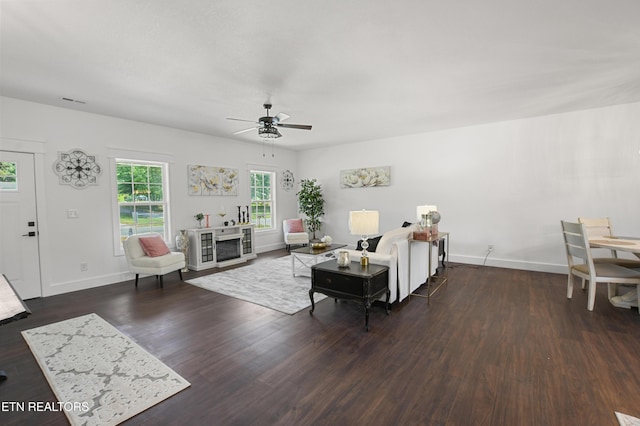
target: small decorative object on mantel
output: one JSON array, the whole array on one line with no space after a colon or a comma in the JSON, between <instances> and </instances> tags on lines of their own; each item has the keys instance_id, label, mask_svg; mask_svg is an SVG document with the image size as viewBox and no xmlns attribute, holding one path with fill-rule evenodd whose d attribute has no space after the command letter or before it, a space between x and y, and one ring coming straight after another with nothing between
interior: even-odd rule
<instances>
[{"instance_id":1,"label":"small decorative object on mantel","mask_svg":"<svg viewBox=\"0 0 640 426\"><path fill-rule=\"evenodd\" d=\"M198 213L193 217L196 219L198 223L198 227L201 228L202 228L202 221L203 221L205 217L203 213Z\"/></svg>"},{"instance_id":2,"label":"small decorative object on mantel","mask_svg":"<svg viewBox=\"0 0 640 426\"><path fill-rule=\"evenodd\" d=\"M94 155L88 155L79 149L75 149L68 153L62 152L59 153L59 159L54 165L54 171L59 177L59 184L67 184L77 189L83 189L91 185L97 185L97 178L102 172L101 166L97 163Z\"/></svg>"},{"instance_id":3,"label":"small decorative object on mantel","mask_svg":"<svg viewBox=\"0 0 640 426\"><path fill-rule=\"evenodd\" d=\"M226 210L225 206L221 206L219 209L218 215L222 218L221 219L223 222L224 224L224 218L226 215Z\"/></svg>"}]
</instances>

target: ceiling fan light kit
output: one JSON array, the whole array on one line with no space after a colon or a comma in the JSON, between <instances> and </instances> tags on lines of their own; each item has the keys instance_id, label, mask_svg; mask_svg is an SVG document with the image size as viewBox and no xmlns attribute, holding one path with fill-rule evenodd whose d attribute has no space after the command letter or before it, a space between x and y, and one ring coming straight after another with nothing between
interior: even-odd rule
<instances>
[{"instance_id":1,"label":"ceiling fan light kit","mask_svg":"<svg viewBox=\"0 0 640 426\"><path fill-rule=\"evenodd\" d=\"M262 138L269 139L273 139L278 138L282 136L278 130L274 127L268 126L270 127L266 127L258 128L258 135Z\"/></svg>"},{"instance_id":2,"label":"ceiling fan light kit","mask_svg":"<svg viewBox=\"0 0 640 426\"><path fill-rule=\"evenodd\" d=\"M258 126L234 132L232 134L241 134L256 129L258 130L258 136L264 139L275 139L283 136L278 130L277 127L290 128L294 129L309 130L313 129L311 125L287 124L283 124L281 122L291 117L288 114L280 113L274 116L270 116L269 111L272 107L272 105L267 103L262 106L266 109L266 116L260 117L257 121L233 118L226 118L230 120L251 122L258 124Z\"/></svg>"}]
</instances>

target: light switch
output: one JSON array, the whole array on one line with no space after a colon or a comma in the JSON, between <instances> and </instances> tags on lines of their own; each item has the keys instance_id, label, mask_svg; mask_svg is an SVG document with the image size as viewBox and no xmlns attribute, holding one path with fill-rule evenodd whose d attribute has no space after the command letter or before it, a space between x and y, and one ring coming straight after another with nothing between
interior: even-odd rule
<instances>
[{"instance_id":1,"label":"light switch","mask_svg":"<svg viewBox=\"0 0 640 426\"><path fill-rule=\"evenodd\" d=\"M80 217L77 209L68 209L67 212L67 218L72 219Z\"/></svg>"}]
</instances>

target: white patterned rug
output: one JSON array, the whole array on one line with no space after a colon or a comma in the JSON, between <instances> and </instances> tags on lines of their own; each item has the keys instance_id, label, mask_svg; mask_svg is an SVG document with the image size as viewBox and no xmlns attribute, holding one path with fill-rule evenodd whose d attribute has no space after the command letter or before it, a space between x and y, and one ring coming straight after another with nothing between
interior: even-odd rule
<instances>
[{"instance_id":1,"label":"white patterned rug","mask_svg":"<svg viewBox=\"0 0 640 426\"><path fill-rule=\"evenodd\" d=\"M86 315L21 332L59 401L57 409L64 412L72 425L116 425L128 419L190 386L188 382L96 314Z\"/></svg>"},{"instance_id":2,"label":"white patterned rug","mask_svg":"<svg viewBox=\"0 0 640 426\"><path fill-rule=\"evenodd\" d=\"M310 306L309 290L311 286L311 281L309 277L292 276L291 256L283 257L193 279L185 281L190 284L212 291L266 307L281 312L292 315ZM314 299L316 303L326 298L324 294L314 293Z\"/></svg>"}]
</instances>

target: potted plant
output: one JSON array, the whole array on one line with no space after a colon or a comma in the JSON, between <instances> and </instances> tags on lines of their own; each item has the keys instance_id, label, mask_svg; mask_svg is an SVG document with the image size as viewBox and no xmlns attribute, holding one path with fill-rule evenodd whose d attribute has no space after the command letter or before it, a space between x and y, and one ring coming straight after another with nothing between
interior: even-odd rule
<instances>
[{"instance_id":1,"label":"potted plant","mask_svg":"<svg viewBox=\"0 0 640 426\"><path fill-rule=\"evenodd\" d=\"M320 218L324 213L324 202L321 185L317 183L316 179L301 179L301 190L297 193L299 204L299 211L307 216L306 222L307 228L312 234L312 239L316 239L316 231L320 230L322 224Z\"/></svg>"},{"instance_id":2,"label":"potted plant","mask_svg":"<svg viewBox=\"0 0 640 426\"><path fill-rule=\"evenodd\" d=\"M202 213L197 213L194 217L198 222L199 229L200 228L202 228L202 220L204 220L204 214Z\"/></svg>"}]
</instances>

